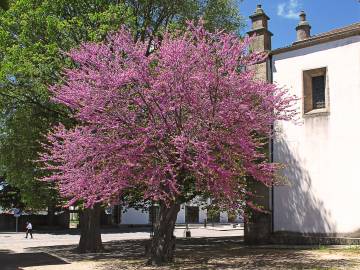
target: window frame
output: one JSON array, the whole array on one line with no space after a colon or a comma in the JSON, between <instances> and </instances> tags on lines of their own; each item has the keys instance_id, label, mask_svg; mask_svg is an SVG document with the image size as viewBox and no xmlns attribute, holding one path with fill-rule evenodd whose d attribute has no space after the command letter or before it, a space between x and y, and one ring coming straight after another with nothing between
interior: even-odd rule
<instances>
[{"instance_id":1,"label":"window frame","mask_svg":"<svg viewBox=\"0 0 360 270\"><path fill-rule=\"evenodd\" d=\"M321 67L317 68L302 70L302 109L304 117L309 116L315 116L320 115L329 114L330 110L329 95L328 70L327 67ZM314 109L313 104L313 96L312 78L318 76L324 76L325 106L324 108Z\"/></svg>"}]
</instances>

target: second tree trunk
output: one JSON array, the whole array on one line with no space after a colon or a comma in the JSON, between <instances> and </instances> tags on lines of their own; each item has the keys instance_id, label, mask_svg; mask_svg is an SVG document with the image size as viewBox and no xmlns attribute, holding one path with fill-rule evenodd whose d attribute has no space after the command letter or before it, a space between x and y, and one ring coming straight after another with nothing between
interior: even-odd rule
<instances>
[{"instance_id":1,"label":"second tree trunk","mask_svg":"<svg viewBox=\"0 0 360 270\"><path fill-rule=\"evenodd\" d=\"M173 234L178 213L180 209L180 204L172 204L167 207L165 204L161 204L159 209L158 222L155 222L154 227L154 235L151 241L150 258L148 263L155 265L160 265L166 263L172 262L174 258L175 246L175 242L176 240Z\"/></svg>"},{"instance_id":2,"label":"second tree trunk","mask_svg":"<svg viewBox=\"0 0 360 270\"><path fill-rule=\"evenodd\" d=\"M103 250L100 227L100 219L101 209L100 205L94 205L94 208L85 208L80 214L80 226L81 234L78 249L80 253L94 253L99 252Z\"/></svg>"}]
</instances>

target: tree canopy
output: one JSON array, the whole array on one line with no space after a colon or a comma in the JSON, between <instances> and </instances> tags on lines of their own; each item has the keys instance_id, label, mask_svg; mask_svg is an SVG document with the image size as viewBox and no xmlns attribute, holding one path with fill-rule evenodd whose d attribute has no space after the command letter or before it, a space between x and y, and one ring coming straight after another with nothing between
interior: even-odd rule
<instances>
[{"instance_id":1,"label":"tree canopy","mask_svg":"<svg viewBox=\"0 0 360 270\"><path fill-rule=\"evenodd\" d=\"M37 159L37 154L41 148L42 135L55 123L61 122L68 126L73 125L73 120L69 118L69 110L63 106L51 103L47 86L61 82L62 78L62 70L73 65L71 60L63 53L85 41L102 41L109 32L119 29L120 25L126 24L131 30L134 38L139 37L149 38L149 34L156 35L168 27L174 29L182 27L187 19L192 19L201 16L207 19L209 28L225 28L229 30L235 30L242 24L235 2L226 0L215 0L203 1L197 0L175 1L158 0L154 1L130 0L121 1L115 0L100 1L96 0L61 0L57 1L45 0L8 0L7 11L0 11L0 163L4 166L8 182L20 189L22 196L22 200L32 207L39 208L45 207L50 203L56 203L56 192L50 185L35 180L43 175L33 160ZM217 11L215 6L220 7Z\"/></svg>"},{"instance_id":2,"label":"tree canopy","mask_svg":"<svg viewBox=\"0 0 360 270\"><path fill-rule=\"evenodd\" d=\"M80 48L71 50L68 54L76 64L74 68L65 70L65 81L51 88L56 102L69 108L79 124L70 129L60 124L48 136L49 143L43 145L47 151L40 156L45 169L52 172L45 180L53 181L58 185L61 195L70 199L69 205L82 200L89 207L104 202L113 202L129 189L136 189L141 192L143 199L160 203L160 224L156 232L158 236L153 241L158 241L153 250L157 259L163 261L172 243L172 231L180 204L190 199L194 194L209 194L220 203L233 210L243 212L246 207L254 207L247 186L246 177L250 177L268 186L272 185L278 165L268 162L261 148L268 142L261 139L272 135L271 125L278 120L291 120L296 112L292 106L294 98L287 95L287 91L272 84L255 79L252 66L265 58L263 53L248 53L249 37L242 41L235 35L222 32L210 33L200 23L199 27L189 23L187 31L175 33L165 32L161 40L152 44L153 52L147 56L148 45L139 40L135 41L131 33L124 27L101 43L83 43Z\"/></svg>"},{"instance_id":3,"label":"tree canopy","mask_svg":"<svg viewBox=\"0 0 360 270\"><path fill-rule=\"evenodd\" d=\"M207 32L202 26L196 27L191 24L185 35L173 35L166 33L163 40L156 46L153 54L146 56L146 44L134 41L131 34L125 28L102 43L85 43L78 49L74 49L68 54L77 63L76 67L65 71L65 83L52 87L55 101L70 108L80 124L70 130L61 124L49 135L50 145L44 145L50 152L42 155L48 169L54 172L46 179L58 181L62 195L71 197L73 201L84 200L90 206L100 201L109 202L131 186L143 190L144 198L167 203L177 200L184 192L184 182L194 180L193 190L212 193L215 198L223 199L240 210L247 194L243 178L248 175L268 186L273 182L276 165L268 163L262 149L263 143L260 138L271 136L271 125L277 120L290 120L295 112L290 106L293 98L287 96L287 92L271 84L253 79L254 71L245 70L265 57L262 53L247 54L249 39L242 42L235 35Z\"/></svg>"}]
</instances>

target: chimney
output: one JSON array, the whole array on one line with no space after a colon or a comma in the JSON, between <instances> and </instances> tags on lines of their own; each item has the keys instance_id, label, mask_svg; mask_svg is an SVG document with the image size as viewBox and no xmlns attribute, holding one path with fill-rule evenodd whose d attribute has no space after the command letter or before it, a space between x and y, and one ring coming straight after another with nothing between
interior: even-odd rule
<instances>
[{"instance_id":1,"label":"chimney","mask_svg":"<svg viewBox=\"0 0 360 270\"><path fill-rule=\"evenodd\" d=\"M311 27L306 19L306 15L304 11L301 11L299 15L300 19L300 21L296 28L297 36L297 41L301 41L309 38L310 36L310 31Z\"/></svg>"},{"instance_id":2,"label":"chimney","mask_svg":"<svg viewBox=\"0 0 360 270\"><path fill-rule=\"evenodd\" d=\"M268 22L269 18L265 13L261 6L262 5L257 5L255 12L250 17L252 23L252 27L248 34L249 36L253 37L250 46L250 50L254 52L271 52L271 38L272 34L268 29ZM268 243L271 235L272 221L271 222L272 217L270 214L260 213L253 213L253 214L245 224L244 233L244 239L246 244L261 244ZM258 195L253 198L255 204L262 207L266 211L271 211L270 202L270 189L261 183L250 178L248 183L249 187L249 191ZM251 67L255 73L255 77L254 79L266 82L271 82L272 75L271 66L271 60L269 56L263 61L258 63Z\"/></svg>"},{"instance_id":3,"label":"chimney","mask_svg":"<svg viewBox=\"0 0 360 270\"><path fill-rule=\"evenodd\" d=\"M267 20L269 20L268 16L264 13L264 12L261 5L257 5L256 9L253 15L250 16L250 17L252 21L252 30L260 29L263 28L268 29Z\"/></svg>"},{"instance_id":4,"label":"chimney","mask_svg":"<svg viewBox=\"0 0 360 270\"><path fill-rule=\"evenodd\" d=\"M266 15L261 6L262 5L257 5L255 12L250 16L249 16L251 20L252 24L251 30L248 33L249 36L253 36L255 35L254 39L251 45L251 50L260 52L265 51L270 51L271 49L271 38L272 34L268 29L268 21L270 18Z\"/></svg>"}]
</instances>

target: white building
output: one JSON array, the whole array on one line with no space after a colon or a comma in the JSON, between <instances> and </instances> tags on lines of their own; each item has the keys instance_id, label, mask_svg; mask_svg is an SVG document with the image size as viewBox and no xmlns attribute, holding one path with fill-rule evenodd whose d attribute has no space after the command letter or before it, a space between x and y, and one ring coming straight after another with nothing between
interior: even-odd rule
<instances>
[{"instance_id":1,"label":"white building","mask_svg":"<svg viewBox=\"0 0 360 270\"><path fill-rule=\"evenodd\" d=\"M264 207L272 212L272 215L258 215L247 225L245 239L252 243L267 242L273 238L273 233L284 232L289 235L309 234L313 235L352 236L360 237L360 215L358 209L360 202L360 173L358 169L360 146L358 139L360 128L360 122L358 118L360 114L360 22L342 28L311 36L309 23L304 12L300 12L300 20L294 32L298 39L289 46L272 50L271 45L271 33L268 29L268 18L259 4L251 17L252 29L247 33L253 37L252 50L269 52L269 57L262 63L256 65L257 78L271 82L285 88L298 97L299 123L281 121L274 124L276 135L270 146L270 158L275 162L284 164L284 168L281 172L285 179L284 183L267 190L261 187L257 188L258 194L262 195Z\"/></svg>"},{"instance_id":2,"label":"white building","mask_svg":"<svg viewBox=\"0 0 360 270\"><path fill-rule=\"evenodd\" d=\"M358 209L360 202L360 174L358 170L359 162L360 144L358 140L360 129L360 122L358 118L360 114L360 22L349 26L326 33L314 36L306 36L289 47L277 49L272 52L272 66L273 82L288 89L293 94L300 98L298 102L301 120L299 124L281 122L276 124L276 128L280 131L273 145L273 153L274 161L284 163L286 167L283 172L288 181L288 185L276 187L274 191L274 231L292 231L308 233L325 233L352 234L360 229L360 215Z\"/></svg>"}]
</instances>

